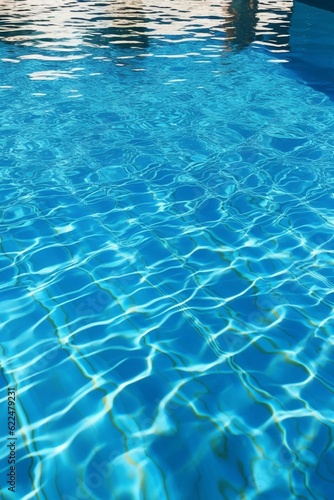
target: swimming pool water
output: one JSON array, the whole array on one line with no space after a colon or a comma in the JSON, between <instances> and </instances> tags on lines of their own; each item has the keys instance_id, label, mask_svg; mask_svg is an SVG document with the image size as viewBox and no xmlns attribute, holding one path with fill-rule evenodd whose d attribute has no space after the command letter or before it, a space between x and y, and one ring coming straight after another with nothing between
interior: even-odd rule
<instances>
[{"instance_id":1,"label":"swimming pool water","mask_svg":"<svg viewBox=\"0 0 334 500\"><path fill-rule=\"evenodd\" d=\"M2 2L0 33L1 168L0 173L1 232L0 287L2 317L1 336L1 399L3 410L1 465L2 498L154 500L167 499L330 499L334 488L333 424L334 180L334 107L331 76L334 66L330 50L334 13L292 1L270 2L133 1L97 2L84 1L45 2ZM16 493L8 492L7 387L17 390Z\"/></svg>"}]
</instances>

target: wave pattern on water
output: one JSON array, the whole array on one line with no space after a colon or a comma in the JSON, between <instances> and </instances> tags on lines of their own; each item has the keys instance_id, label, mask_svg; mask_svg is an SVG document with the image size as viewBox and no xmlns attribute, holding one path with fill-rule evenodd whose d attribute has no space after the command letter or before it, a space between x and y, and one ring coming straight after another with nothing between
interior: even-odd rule
<instances>
[{"instance_id":1,"label":"wave pattern on water","mask_svg":"<svg viewBox=\"0 0 334 500\"><path fill-rule=\"evenodd\" d=\"M0 55L5 69L2 75L0 202L1 214L0 293L3 313L1 352L2 404L9 386L18 388L17 490L20 498L102 499L223 498L302 498L327 499L333 488L333 269L334 107L328 97L298 82L284 66L271 64L267 52L223 48L227 33L217 34L230 6L211 5L208 13L199 1L169 4L72 2L49 9L36 1L33 10L23 1L20 17L26 20L24 30L13 11L17 3L8 2L3 11L9 25L2 25ZM7 473L6 450L1 450L1 474Z\"/></svg>"}]
</instances>

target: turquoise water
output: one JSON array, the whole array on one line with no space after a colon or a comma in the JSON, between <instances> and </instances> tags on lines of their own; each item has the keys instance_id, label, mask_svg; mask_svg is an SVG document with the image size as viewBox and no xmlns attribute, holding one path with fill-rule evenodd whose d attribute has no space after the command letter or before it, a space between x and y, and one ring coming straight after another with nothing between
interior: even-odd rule
<instances>
[{"instance_id":1,"label":"turquoise water","mask_svg":"<svg viewBox=\"0 0 334 500\"><path fill-rule=\"evenodd\" d=\"M334 66L330 50L334 14L296 2L259 2L138 2L33 2L3 2L0 29L1 88L1 159L0 180L1 226L0 288L2 320L1 337L2 438L7 439L7 388L17 390L16 493L7 491L8 447L1 448L1 488L2 498L154 500L227 499L331 499L334 488L333 414L334 192L334 105L331 76Z\"/></svg>"}]
</instances>

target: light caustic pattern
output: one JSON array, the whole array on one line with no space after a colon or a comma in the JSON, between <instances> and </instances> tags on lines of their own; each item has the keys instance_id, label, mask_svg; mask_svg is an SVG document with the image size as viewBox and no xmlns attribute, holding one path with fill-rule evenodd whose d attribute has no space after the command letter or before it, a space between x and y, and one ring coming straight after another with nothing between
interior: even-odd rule
<instances>
[{"instance_id":1,"label":"light caustic pattern","mask_svg":"<svg viewBox=\"0 0 334 500\"><path fill-rule=\"evenodd\" d=\"M8 386L18 389L17 494L21 499L135 499L328 499L333 489L333 271L334 104L327 96L297 81L287 65L271 64L272 55L256 46L233 48L229 3L173 2L164 6L139 2L56 2L46 11L45 3L15 2L5 2L1 30L1 239L1 404L5 403ZM1 449L1 475L5 478L7 450ZM282 24L286 23L286 11L282 8Z\"/></svg>"}]
</instances>

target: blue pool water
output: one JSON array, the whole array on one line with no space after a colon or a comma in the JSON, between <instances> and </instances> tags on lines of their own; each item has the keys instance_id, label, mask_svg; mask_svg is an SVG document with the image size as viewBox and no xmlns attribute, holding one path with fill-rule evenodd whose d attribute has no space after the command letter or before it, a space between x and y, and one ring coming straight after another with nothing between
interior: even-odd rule
<instances>
[{"instance_id":1,"label":"blue pool water","mask_svg":"<svg viewBox=\"0 0 334 500\"><path fill-rule=\"evenodd\" d=\"M87 499L143 500L331 499L334 491L333 413L334 156L333 43L334 12L298 2L168 0L96 2L71 0L42 2L2 2L0 32L1 167L0 172L1 233L0 279L1 313L1 401L2 405L1 498L82 500ZM16 492L8 491L7 388L16 389Z\"/></svg>"}]
</instances>

